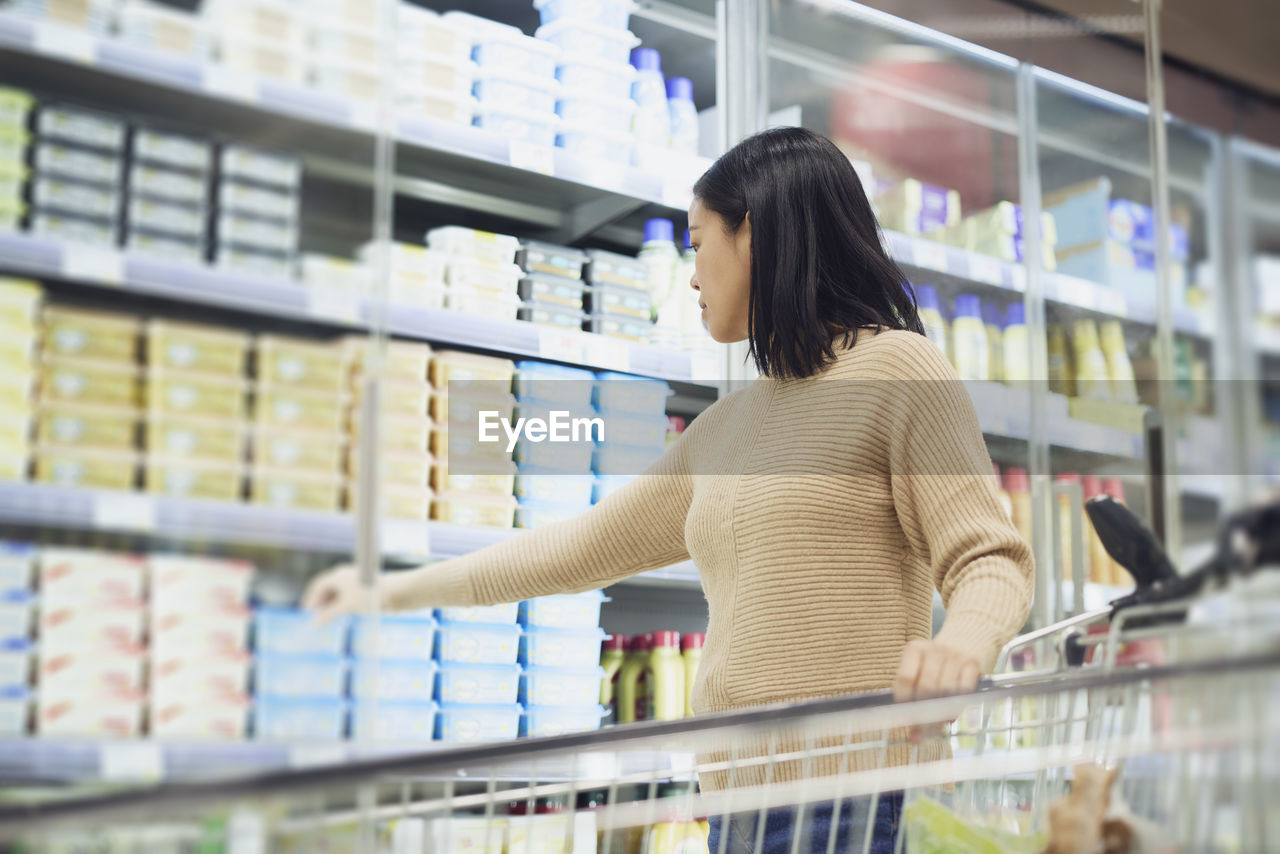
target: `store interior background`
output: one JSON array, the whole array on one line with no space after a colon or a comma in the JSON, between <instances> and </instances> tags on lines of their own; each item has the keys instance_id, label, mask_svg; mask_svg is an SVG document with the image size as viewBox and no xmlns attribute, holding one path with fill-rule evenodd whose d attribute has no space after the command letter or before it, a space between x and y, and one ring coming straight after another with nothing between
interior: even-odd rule
<instances>
[{"instance_id":1,"label":"store interior background","mask_svg":"<svg viewBox=\"0 0 1280 854\"><path fill-rule=\"evenodd\" d=\"M967 255L931 249L928 238L887 222L891 248L914 284L932 286L949 321L956 296L973 293L1007 316L1009 305L1025 302L1030 347L1043 371L1016 397L990 379L976 389L984 428L995 463L1032 472L1028 517L1039 568L1037 622L1088 606L1122 593L1118 584L1073 584L1065 565L1088 550L1087 542L1060 547L1082 494L1054 484L1064 472L1121 482L1126 501L1148 522L1159 505L1175 562L1188 570L1210 554L1219 521L1280 484L1280 84L1274 14L1263 1L1207 4L1186 0L1162 3L1169 215L1188 235L1186 255L1114 287L1106 262L1093 282L1008 256L976 278ZM711 159L736 137L773 124L799 124L828 135L882 181L910 179L956 191L963 213L983 211L1003 201L1047 209L1059 191L1106 177L1112 196L1155 207L1159 197L1147 103L1143 5L1125 0L1012 4L988 0L949 3L812 0L639 0L632 12L630 31L661 54L665 75L690 78L701 121L700 156ZM93 73L61 56L0 41L0 83L180 132L290 152L301 157L300 250L350 259L380 233L420 246L428 229L453 225L635 255L648 219L669 218L678 238L686 226L687 193L671 192L671 171L605 167L564 177L517 164L503 142L468 150L472 137L395 138L371 105L319 120L299 109L163 80L155 74ZM144 534L86 511L40 504L17 488L0 505L0 536L38 544L247 557L256 564L255 595L263 602L289 605L314 572L359 557L355 508L335 509L331 526L280 514L250 532L177 513L154 515ZM431 341L434 347L567 363L551 346L512 350L437 322L406 334L396 307L371 296L368 316L339 318L310 302L311 311L252 310L248 302L155 287L109 288L64 266L46 276L0 256L0 274L40 277L50 302L323 340L354 331ZM1166 478L1148 472L1148 441L1130 407L1067 408L1069 393L1050 373L1049 325L1069 330L1080 321L1120 322L1125 346L1148 396L1141 403L1170 425ZM704 631L706 611L694 568L684 565L610 587L600 623L607 632ZM687 355L680 371L653 373L672 384L667 413L689 419L750 374L737 347L720 350L712 372L695 378ZM526 0L427 3L438 12L460 9L535 32L539 15ZM479 546L506 533L430 522L431 559ZM378 529L391 566L422 558L423 535L401 520ZM308 87L289 84L280 100ZM351 99L320 97L341 107Z\"/></svg>"}]
</instances>

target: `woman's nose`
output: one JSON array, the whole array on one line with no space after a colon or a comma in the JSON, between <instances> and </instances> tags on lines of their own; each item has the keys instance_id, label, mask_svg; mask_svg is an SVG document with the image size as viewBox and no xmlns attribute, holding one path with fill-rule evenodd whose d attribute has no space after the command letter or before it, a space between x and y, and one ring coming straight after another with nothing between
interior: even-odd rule
<instances>
[{"instance_id":1,"label":"woman's nose","mask_svg":"<svg viewBox=\"0 0 1280 854\"><path fill-rule=\"evenodd\" d=\"M697 279L696 275L691 276L689 284L692 289L696 291L700 291L700 287Z\"/></svg>"}]
</instances>

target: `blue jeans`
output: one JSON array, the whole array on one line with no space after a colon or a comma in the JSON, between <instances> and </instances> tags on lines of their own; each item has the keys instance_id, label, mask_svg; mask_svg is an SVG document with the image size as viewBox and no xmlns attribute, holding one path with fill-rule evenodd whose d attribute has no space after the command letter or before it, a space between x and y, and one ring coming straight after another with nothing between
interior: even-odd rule
<instances>
[{"instance_id":1,"label":"blue jeans","mask_svg":"<svg viewBox=\"0 0 1280 854\"><path fill-rule=\"evenodd\" d=\"M804 805L798 829L796 819L800 807L782 807L769 810L765 817L761 847L756 849L760 811L710 817L709 854L720 854L722 833L726 835L724 854L791 854L794 831L802 835L799 851L805 854L826 854L832 829L833 801ZM836 854L861 854L865 843L871 798L842 800L836 822ZM894 854L903 804L902 792L882 793L877 800L869 852L873 854Z\"/></svg>"}]
</instances>

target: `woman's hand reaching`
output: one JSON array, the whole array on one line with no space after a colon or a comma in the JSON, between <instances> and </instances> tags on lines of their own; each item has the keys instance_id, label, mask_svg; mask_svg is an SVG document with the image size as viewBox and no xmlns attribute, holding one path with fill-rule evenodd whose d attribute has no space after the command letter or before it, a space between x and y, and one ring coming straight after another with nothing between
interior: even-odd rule
<instances>
[{"instance_id":1,"label":"woman's hand reaching","mask_svg":"<svg viewBox=\"0 0 1280 854\"><path fill-rule=\"evenodd\" d=\"M977 686L981 673L981 667L978 661L970 655L934 640L914 640L906 645L893 688L895 700L902 701L969 692Z\"/></svg>"},{"instance_id":2,"label":"woman's hand reaching","mask_svg":"<svg viewBox=\"0 0 1280 854\"><path fill-rule=\"evenodd\" d=\"M387 609L390 598L391 586L389 577L383 576L375 588L367 588L361 582L358 569L350 565L341 565L318 575L309 583L302 599L302 608L313 613L318 622L322 624L340 616L364 612L373 605L372 598L376 593L380 595L379 608Z\"/></svg>"}]
</instances>

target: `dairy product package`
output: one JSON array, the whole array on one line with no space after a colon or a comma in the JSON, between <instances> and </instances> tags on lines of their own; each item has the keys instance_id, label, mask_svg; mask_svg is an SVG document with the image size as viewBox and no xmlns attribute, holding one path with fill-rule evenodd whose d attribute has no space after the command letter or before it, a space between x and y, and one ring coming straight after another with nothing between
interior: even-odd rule
<instances>
[{"instance_id":1,"label":"dairy product package","mask_svg":"<svg viewBox=\"0 0 1280 854\"><path fill-rule=\"evenodd\" d=\"M246 415L246 382L236 376L185 372L151 368L146 381L146 402L149 413L198 416L207 418L240 419Z\"/></svg>"},{"instance_id":2,"label":"dairy product package","mask_svg":"<svg viewBox=\"0 0 1280 854\"><path fill-rule=\"evenodd\" d=\"M252 656L242 649L183 648L166 646L159 649L152 648L149 656L150 692L153 702L163 704L177 700L202 700L241 696L249 692Z\"/></svg>"},{"instance_id":3,"label":"dairy product package","mask_svg":"<svg viewBox=\"0 0 1280 854\"><path fill-rule=\"evenodd\" d=\"M38 552L35 546L26 543L8 542L0 541L0 591L15 590L30 590L34 582L35 563Z\"/></svg>"},{"instance_id":4,"label":"dairy product package","mask_svg":"<svg viewBox=\"0 0 1280 854\"><path fill-rule=\"evenodd\" d=\"M108 185L96 185L55 177L38 176L31 184L31 203L40 210L55 211L105 220L114 220L120 214L121 198L116 189Z\"/></svg>"},{"instance_id":5,"label":"dairy product package","mask_svg":"<svg viewBox=\"0 0 1280 854\"><path fill-rule=\"evenodd\" d=\"M294 273L294 260L292 254L288 253L243 248L234 246L218 245L213 252L213 262L216 267L230 272L278 279L291 278Z\"/></svg>"},{"instance_id":6,"label":"dairy product package","mask_svg":"<svg viewBox=\"0 0 1280 854\"><path fill-rule=\"evenodd\" d=\"M317 431L264 429L255 430L251 447L251 457L254 463L269 468L294 468L332 472L339 470L347 443L340 434Z\"/></svg>"},{"instance_id":7,"label":"dairy product package","mask_svg":"<svg viewBox=\"0 0 1280 854\"><path fill-rule=\"evenodd\" d=\"M52 700L41 695L36 703L35 733L40 736L58 736L124 738L135 738L141 733L144 707L143 694L124 694L108 696L89 696L81 694L61 700Z\"/></svg>"},{"instance_id":8,"label":"dairy product package","mask_svg":"<svg viewBox=\"0 0 1280 854\"><path fill-rule=\"evenodd\" d=\"M518 286L519 297L527 303L535 303L542 307L559 306L566 308L582 310L585 285L579 280L563 278L559 276L532 272L521 279Z\"/></svg>"},{"instance_id":9,"label":"dairy product package","mask_svg":"<svg viewBox=\"0 0 1280 854\"><path fill-rule=\"evenodd\" d=\"M438 464L432 467L431 486L439 493L462 493L503 497L510 496L517 476L515 466L511 464L506 472L458 473L450 472L446 464Z\"/></svg>"},{"instance_id":10,"label":"dairy product package","mask_svg":"<svg viewBox=\"0 0 1280 854\"><path fill-rule=\"evenodd\" d=\"M533 668L524 671L521 676L520 702L527 706L559 706L598 707L602 680L605 674L604 669L597 666L583 669Z\"/></svg>"},{"instance_id":11,"label":"dairy product package","mask_svg":"<svg viewBox=\"0 0 1280 854\"><path fill-rule=\"evenodd\" d=\"M285 48L274 42L255 39L245 39L239 36L223 35L218 44L218 54L223 64L229 68L256 77L263 77L301 86L307 83L307 66L302 52Z\"/></svg>"},{"instance_id":12,"label":"dairy product package","mask_svg":"<svg viewBox=\"0 0 1280 854\"><path fill-rule=\"evenodd\" d=\"M436 676L436 693L441 703L489 704L511 704L517 701L521 668L515 664L480 665L455 663L442 663Z\"/></svg>"},{"instance_id":13,"label":"dairy product package","mask_svg":"<svg viewBox=\"0 0 1280 854\"><path fill-rule=\"evenodd\" d=\"M386 701L430 702L433 698L437 665L431 661L382 660L378 662L356 659L351 667L348 694L355 698L368 698Z\"/></svg>"},{"instance_id":14,"label":"dairy product package","mask_svg":"<svg viewBox=\"0 0 1280 854\"><path fill-rule=\"evenodd\" d=\"M231 178L296 192L301 181L302 167L301 160L295 156L266 151L239 145L224 145L219 153L218 161L220 174L223 179Z\"/></svg>"},{"instance_id":15,"label":"dairy product package","mask_svg":"<svg viewBox=\"0 0 1280 854\"><path fill-rule=\"evenodd\" d=\"M491 106L481 103L476 110L474 125L510 139L529 143L531 145L549 147L554 145L556 128L559 120L555 113L549 110L544 112L509 106Z\"/></svg>"},{"instance_id":16,"label":"dairy product package","mask_svg":"<svg viewBox=\"0 0 1280 854\"><path fill-rule=\"evenodd\" d=\"M475 743L510 740L517 737L522 707L517 704L498 704L494 705L474 704L441 704L437 713L437 740L458 743Z\"/></svg>"},{"instance_id":17,"label":"dairy product package","mask_svg":"<svg viewBox=\"0 0 1280 854\"><path fill-rule=\"evenodd\" d=\"M427 232L425 237L429 247L434 250L452 255L457 255L498 264L513 264L521 243L513 236L454 226L446 226L433 229Z\"/></svg>"},{"instance_id":18,"label":"dairy product package","mask_svg":"<svg viewBox=\"0 0 1280 854\"><path fill-rule=\"evenodd\" d=\"M191 457L206 460L219 460L229 463L238 463L244 454L247 429L243 422L234 420L154 413L147 416L144 425L144 447L149 453L159 456Z\"/></svg>"},{"instance_id":19,"label":"dairy product package","mask_svg":"<svg viewBox=\"0 0 1280 854\"><path fill-rule=\"evenodd\" d=\"M174 554L153 554L146 557L150 603L154 615L170 610L179 610L195 601L213 605L217 604L242 605L247 599L254 571L253 564L245 560Z\"/></svg>"},{"instance_id":20,"label":"dairy product package","mask_svg":"<svg viewBox=\"0 0 1280 854\"><path fill-rule=\"evenodd\" d=\"M202 264L206 257L206 245L203 238L192 238L127 228L124 239L124 248L131 253L148 255L165 260L189 264Z\"/></svg>"},{"instance_id":21,"label":"dairy product package","mask_svg":"<svg viewBox=\"0 0 1280 854\"><path fill-rule=\"evenodd\" d=\"M203 207L185 203L154 199L141 196L133 196L126 205L125 213L127 225L130 230L167 234L183 238L190 242L203 244L206 228L206 215Z\"/></svg>"},{"instance_id":22,"label":"dairy product package","mask_svg":"<svg viewBox=\"0 0 1280 854\"><path fill-rule=\"evenodd\" d=\"M164 51L195 60L205 60L211 51L212 41L203 19L187 11L140 0L126 0L118 11L118 32L122 40L149 49Z\"/></svg>"},{"instance_id":23,"label":"dairy product package","mask_svg":"<svg viewBox=\"0 0 1280 854\"><path fill-rule=\"evenodd\" d=\"M640 343L648 341L653 331L653 325L647 321L627 315L609 314L589 315L585 325L587 330L593 333Z\"/></svg>"},{"instance_id":24,"label":"dairy product package","mask_svg":"<svg viewBox=\"0 0 1280 854\"><path fill-rule=\"evenodd\" d=\"M536 302L528 302L521 305L517 313L517 319L532 323L552 326L568 330L581 331L588 317L582 311L566 306Z\"/></svg>"},{"instance_id":25,"label":"dairy product package","mask_svg":"<svg viewBox=\"0 0 1280 854\"><path fill-rule=\"evenodd\" d=\"M559 629L537 628L526 630L521 637L519 663L526 668L540 667L563 668L589 668L597 665L600 652L600 643L606 636L605 632L597 628L583 629Z\"/></svg>"},{"instance_id":26,"label":"dairy product package","mask_svg":"<svg viewBox=\"0 0 1280 854\"><path fill-rule=\"evenodd\" d=\"M407 615L403 616L384 616L376 620L365 617L354 617L352 624L350 651L351 655L358 658L368 658L374 656L374 641L375 627L377 634L377 654L379 658L391 660L430 660L433 654L436 625L434 618L428 615Z\"/></svg>"},{"instance_id":27,"label":"dairy product package","mask_svg":"<svg viewBox=\"0 0 1280 854\"><path fill-rule=\"evenodd\" d=\"M524 627L533 628L594 629L599 626L601 606L607 599L601 590L594 590L583 593L545 596L522 602L519 611L519 621Z\"/></svg>"},{"instance_id":28,"label":"dairy product package","mask_svg":"<svg viewBox=\"0 0 1280 854\"><path fill-rule=\"evenodd\" d=\"M427 486L434 458L426 454L401 454L387 453L382 459L380 475L382 484L421 488ZM359 468L359 455L356 448L352 447L347 453L346 470L353 482L358 482Z\"/></svg>"},{"instance_id":29,"label":"dairy product package","mask_svg":"<svg viewBox=\"0 0 1280 854\"><path fill-rule=\"evenodd\" d=\"M58 140L111 152L118 152L124 149L126 126L122 120L110 114L59 105L41 105L35 111L34 129L41 138L52 140Z\"/></svg>"},{"instance_id":30,"label":"dairy product package","mask_svg":"<svg viewBox=\"0 0 1280 854\"><path fill-rule=\"evenodd\" d=\"M372 289L373 272L370 266L343 258L315 253L304 253L298 257L298 269L299 277L304 283L345 289L363 293Z\"/></svg>"},{"instance_id":31,"label":"dairy product package","mask_svg":"<svg viewBox=\"0 0 1280 854\"><path fill-rule=\"evenodd\" d=\"M429 369L429 380L436 389L447 389L452 393L471 387L483 389L496 383L510 383L514 374L514 365L511 360L447 350L434 352Z\"/></svg>"},{"instance_id":32,"label":"dairy product package","mask_svg":"<svg viewBox=\"0 0 1280 854\"><path fill-rule=\"evenodd\" d=\"M139 318L127 314L74 309L48 305L41 312L45 352L51 355L123 362L132 362L137 359L139 351L138 345L142 324Z\"/></svg>"},{"instance_id":33,"label":"dairy product package","mask_svg":"<svg viewBox=\"0 0 1280 854\"><path fill-rule=\"evenodd\" d=\"M597 249L587 249L586 253L590 261L584 269L584 277L591 285L597 285L602 283L647 290L648 271L643 262L634 257Z\"/></svg>"},{"instance_id":34,"label":"dairy product package","mask_svg":"<svg viewBox=\"0 0 1280 854\"><path fill-rule=\"evenodd\" d=\"M32 594L24 589L0 590L0 647L5 646L15 641L22 641L28 638L31 632L35 609Z\"/></svg>"},{"instance_id":35,"label":"dairy product package","mask_svg":"<svg viewBox=\"0 0 1280 854\"><path fill-rule=\"evenodd\" d=\"M298 228L293 224L285 224L231 212L221 212L214 221L214 232L219 243L255 250L285 254L291 254L296 251L299 238Z\"/></svg>"},{"instance_id":36,"label":"dairy product package","mask_svg":"<svg viewBox=\"0 0 1280 854\"><path fill-rule=\"evenodd\" d=\"M41 650L37 656L36 679L42 699L53 702L80 697L109 696L114 693L138 693L144 689L146 674L146 657L141 651L116 648L95 649L90 646L76 649L63 646L55 651Z\"/></svg>"},{"instance_id":37,"label":"dairy product package","mask_svg":"<svg viewBox=\"0 0 1280 854\"><path fill-rule=\"evenodd\" d=\"M32 164L38 174L64 177L112 186L118 186L122 174L121 159L114 154L86 150L56 142L40 140L32 147Z\"/></svg>"},{"instance_id":38,"label":"dairy product package","mask_svg":"<svg viewBox=\"0 0 1280 854\"><path fill-rule=\"evenodd\" d=\"M123 553L74 548L56 548L46 547L38 550L36 557L36 582L44 607L49 608L70 604L139 600L143 597L146 586L146 565L143 557Z\"/></svg>"},{"instance_id":39,"label":"dairy product package","mask_svg":"<svg viewBox=\"0 0 1280 854\"><path fill-rule=\"evenodd\" d=\"M409 54L398 58L396 80L398 101L411 103L414 98L434 94L441 98L460 99L470 102L474 82L478 68L469 61L456 61L428 54Z\"/></svg>"},{"instance_id":40,"label":"dairy product package","mask_svg":"<svg viewBox=\"0 0 1280 854\"><path fill-rule=\"evenodd\" d=\"M215 202L219 210L253 217L292 222L298 218L299 197L294 191L260 186L236 180L223 180L218 182L215 197Z\"/></svg>"},{"instance_id":41,"label":"dairy product package","mask_svg":"<svg viewBox=\"0 0 1280 854\"><path fill-rule=\"evenodd\" d=\"M592 732L599 729L607 711L598 705L576 706L537 706L529 705L522 718L521 735L534 738L564 735L573 733Z\"/></svg>"},{"instance_id":42,"label":"dairy product package","mask_svg":"<svg viewBox=\"0 0 1280 854\"><path fill-rule=\"evenodd\" d=\"M347 679L348 661L343 656L327 654L272 654L259 652L254 658L253 669L253 687L255 695L261 697L340 697L344 696Z\"/></svg>"},{"instance_id":43,"label":"dairy product package","mask_svg":"<svg viewBox=\"0 0 1280 854\"><path fill-rule=\"evenodd\" d=\"M474 623L442 623L439 627L435 655L438 662L457 664L514 665L517 660L521 629L514 625L489 625Z\"/></svg>"},{"instance_id":44,"label":"dairy product package","mask_svg":"<svg viewBox=\"0 0 1280 854\"><path fill-rule=\"evenodd\" d=\"M257 504L283 509L327 511L336 511L340 508L344 484L343 478L335 474L329 475L313 472L263 468L255 465L250 475L250 501Z\"/></svg>"},{"instance_id":45,"label":"dairy product package","mask_svg":"<svg viewBox=\"0 0 1280 854\"><path fill-rule=\"evenodd\" d=\"M131 450L136 447L139 418L136 410L126 407L105 407L63 403L49 403L39 409L36 422L36 440L41 443L121 450Z\"/></svg>"},{"instance_id":46,"label":"dairy product package","mask_svg":"<svg viewBox=\"0 0 1280 854\"><path fill-rule=\"evenodd\" d=\"M513 497L483 496L473 496L453 494L437 495L432 501L431 518L440 521L451 522L455 524L489 526L509 528L513 526L516 503Z\"/></svg>"},{"instance_id":47,"label":"dairy product package","mask_svg":"<svg viewBox=\"0 0 1280 854\"><path fill-rule=\"evenodd\" d=\"M37 631L44 654L53 649L71 648L137 648L143 643L146 623L146 608L141 600L128 601L116 600L108 602L86 600L74 601L64 599L53 605L47 599L42 602Z\"/></svg>"},{"instance_id":48,"label":"dairy product package","mask_svg":"<svg viewBox=\"0 0 1280 854\"><path fill-rule=\"evenodd\" d=\"M134 161L161 165L197 173L207 173L212 167L212 145L205 140L144 128L135 128L132 138L132 150Z\"/></svg>"},{"instance_id":49,"label":"dairy product package","mask_svg":"<svg viewBox=\"0 0 1280 854\"><path fill-rule=\"evenodd\" d=\"M348 402L345 396L330 392L290 386L266 385L259 383L254 392L254 416L258 427L297 429L334 433L341 432L344 413Z\"/></svg>"},{"instance_id":50,"label":"dairy product package","mask_svg":"<svg viewBox=\"0 0 1280 854\"><path fill-rule=\"evenodd\" d=\"M517 621L519 603L503 603L498 605L486 606L453 606L435 609L436 618L441 622L456 623L479 623L501 625L514 625Z\"/></svg>"},{"instance_id":51,"label":"dairy product package","mask_svg":"<svg viewBox=\"0 0 1280 854\"><path fill-rule=\"evenodd\" d=\"M177 603L169 594L161 604L151 603L149 610L149 629L153 654L168 655L182 653L196 654L202 651L213 653L232 653L246 648L249 641L251 613L244 603L215 601L198 609L192 608L189 599L184 603Z\"/></svg>"},{"instance_id":52,"label":"dairy product package","mask_svg":"<svg viewBox=\"0 0 1280 854\"><path fill-rule=\"evenodd\" d=\"M294 654L312 653L340 655L345 651L350 622L349 618L337 618L323 625L317 625L311 615L298 609L260 607L254 610L253 621L254 649L260 651Z\"/></svg>"},{"instance_id":53,"label":"dairy product package","mask_svg":"<svg viewBox=\"0 0 1280 854\"><path fill-rule=\"evenodd\" d=\"M32 214L30 230L33 234L51 239L76 243L82 243L104 248L115 248L118 237L118 226L116 222L100 220L46 211L37 211Z\"/></svg>"},{"instance_id":54,"label":"dairy product package","mask_svg":"<svg viewBox=\"0 0 1280 854\"><path fill-rule=\"evenodd\" d=\"M103 450L51 445L41 445L36 448L34 468L34 480L69 487L110 489L127 491L135 488L138 463L138 456L132 452Z\"/></svg>"},{"instance_id":55,"label":"dairy product package","mask_svg":"<svg viewBox=\"0 0 1280 854\"><path fill-rule=\"evenodd\" d=\"M956 225L961 219L960 197L957 191L929 184L913 179L906 179L890 187L875 197L877 210L883 227L912 234L923 234L938 228Z\"/></svg>"},{"instance_id":56,"label":"dairy product package","mask_svg":"<svg viewBox=\"0 0 1280 854\"><path fill-rule=\"evenodd\" d=\"M220 501L241 501L244 475L243 467L215 461L195 461L184 458L151 457L146 461L143 486L147 492L174 498L184 498Z\"/></svg>"},{"instance_id":57,"label":"dairy product package","mask_svg":"<svg viewBox=\"0 0 1280 854\"><path fill-rule=\"evenodd\" d=\"M247 333L218 326L211 326L152 319L146 325L147 363L152 369L163 368L178 371L192 371L238 377L243 374L250 341Z\"/></svg>"},{"instance_id":58,"label":"dairy product package","mask_svg":"<svg viewBox=\"0 0 1280 854\"><path fill-rule=\"evenodd\" d=\"M267 334L262 334L256 338L256 376L260 381L272 384L304 386L338 393L345 387L352 359L334 342L324 342Z\"/></svg>"},{"instance_id":59,"label":"dairy product package","mask_svg":"<svg viewBox=\"0 0 1280 854\"><path fill-rule=\"evenodd\" d=\"M436 703L432 702L389 702L380 698L377 702L353 702L351 712L351 737L356 738L368 738L385 743L428 742L434 739Z\"/></svg>"},{"instance_id":60,"label":"dairy product package","mask_svg":"<svg viewBox=\"0 0 1280 854\"><path fill-rule=\"evenodd\" d=\"M148 711L149 733L154 738L192 740L237 741L246 737L251 701L247 696L223 696L201 699L189 696L168 695L163 702L152 698Z\"/></svg>"},{"instance_id":61,"label":"dairy product package","mask_svg":"<svg viewBox=\"0 0 1280 854\"><path fill-rule=\"evenodd\" d=\"M140 196L165 200L196 206L203 206L207 200L208 192L207 180L205 176L176 170L165 166L158 166L140 162L132 162L128 172L128 185L131 193Z\"/></svg>"},{"instance_id":62,"label":"dairy product package","mask_svg":"<svg viewBox=\"0 0 1280 854\"><path fill-rule=\"evenodd\" d=\"M311 741L328 742L340 740L345 732L348 706L345 700L333 698L307 698L261 697L254 700L251 716L251 728L254 738L268 741L301 742Z\"/></svg>"}]
</instances>

